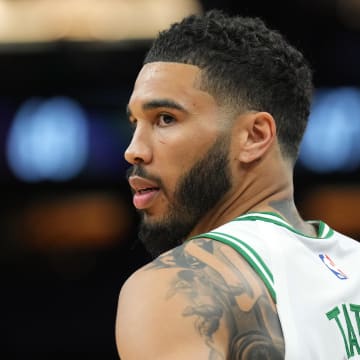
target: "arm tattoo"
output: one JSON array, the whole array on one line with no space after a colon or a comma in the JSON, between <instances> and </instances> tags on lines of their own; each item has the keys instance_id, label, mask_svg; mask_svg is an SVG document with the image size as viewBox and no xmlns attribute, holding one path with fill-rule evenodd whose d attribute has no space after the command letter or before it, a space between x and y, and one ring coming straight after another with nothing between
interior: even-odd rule
<instances>
[{"instance_id":1,"label":"arm tattoo","mask_svg":"<svg viewBox=\"0 0 360 360\"><path fill-rule=\"evenodd\" d=\"M178 268L177 274L169 286L168 297L179 295L185 296L190 304L184 308L182 316L194 318L194 326L209 348L209 360L271 360L279 360L284 359L284 343L281 328L275 307L268 293L256 277L253 271L243 259L226 246L207 239L195 239L162 255L153 261L148 269ZM219 328L225 329L228 340L228 350L218 349L215 340L219 333ZM221 274L216 270L220 266Z\"/></svg>"}]
</instances>

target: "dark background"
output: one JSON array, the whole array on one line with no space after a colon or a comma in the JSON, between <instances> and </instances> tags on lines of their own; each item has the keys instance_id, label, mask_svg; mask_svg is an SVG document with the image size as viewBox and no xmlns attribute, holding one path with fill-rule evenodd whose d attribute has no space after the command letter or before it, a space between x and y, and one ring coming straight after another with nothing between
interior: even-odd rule
<instances>
[{"instance_id":1,"label":"dark background","mask_svg":"<svg viewBox=\"0 0 360 360\"><path fill-rule=\"evenodd\" d=\"M109 44L73 43L61 42L0 48L0 139L3 147L0 160L2 198L0 210L2 231L0 243L1 289L0 326L3 342L0 351L2 359L70 359L117 359L114 336L114 326L118 293L123 282L131 273L149 260L149 256L136 240L137 216L131 205L131 196L124 178L125 165L123 153L130 134L126 127L124 109L143 57L150 43L146 41L119 42ZM63 182L46 181L30 183L18 179L9 168L5 155L6 135L17 110L26 99L36 96L44 99L56 96L67 96L78 101L86 111L91 122L93 150L85 170L74 179ZM229 12L262 17L269 25L280 30L295 45L302 50L313 66L316 87L360 86L360 32L341 17L335 1L202 1L204 9L221 8ZM303 215L318 216L322 210L330 225L359 239L358 203L360 167L345 171L318 173L298 165L295 176L296 198ZM344 212L349 222L341 229L341 223L331 223ZM320 190L314 195L312 189L330 189L325 198L334 202L325 203ZM319 201L325 205L319 207Z\"/></svg>"}]
</instances>

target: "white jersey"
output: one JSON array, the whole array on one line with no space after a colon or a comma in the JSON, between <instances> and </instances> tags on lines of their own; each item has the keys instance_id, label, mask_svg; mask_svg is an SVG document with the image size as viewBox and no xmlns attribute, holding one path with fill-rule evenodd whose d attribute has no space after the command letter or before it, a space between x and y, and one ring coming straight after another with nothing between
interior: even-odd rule
<instances>
[{"instance_id":1,"label":"white jersey","mask_svg":"<svg viewBox=\"0 0 360 360\"><path fill-rule=\"evenodd\" d=\"M279 216L273 213L248 213L208 233L200 235L228 244L239 252L255 270L263 280L276 304L285 342L285 360L331 360L360 359L360 243L331 229L324 222L316 221L319 237L309 237L297 231Z\"/></svg>"}]
</instances>

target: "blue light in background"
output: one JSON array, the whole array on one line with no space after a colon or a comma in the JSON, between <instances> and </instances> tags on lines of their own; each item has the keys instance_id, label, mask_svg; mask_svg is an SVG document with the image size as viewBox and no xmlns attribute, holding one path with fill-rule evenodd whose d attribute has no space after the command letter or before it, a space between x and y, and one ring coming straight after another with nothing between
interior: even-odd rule
<instances>
[{"instance_id":1,"label":"blue light in background","mask_svg":"<svg viewBox=\"0 0 360 360\"><path fill-rule=\"evenodd\" d=\"M356 170L360 165L360 89L351 87L341 87L343 88L325 89L317 90L314 100L309 122L301 147L299 161L301 165L310 170L317 173L344 172L350 172Z\"/></svg>"},{"instance_id":2,"label":"blue light in background","mask_svg":"<svg viewBox=\"0 0 360 360\"><path fill-rule=\"evenodd\" d=\"M60 181L66 181L78 175L85 166L88 156L89 149L88 130L88 124L86 116L80 105L72 99L65 97L56 97L49 99L31 98L22 105L16 114L9 132L7 142L7 157L10 168L18 178L25 181L34 182L45 180Z\"/></svg>"}]
</instances>

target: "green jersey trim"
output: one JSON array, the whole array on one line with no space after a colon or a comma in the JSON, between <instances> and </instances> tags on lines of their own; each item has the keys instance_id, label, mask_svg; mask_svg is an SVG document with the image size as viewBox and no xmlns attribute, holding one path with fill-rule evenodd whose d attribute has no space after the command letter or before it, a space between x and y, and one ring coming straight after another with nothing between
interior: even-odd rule
<instances>
[{"instance_id":1,"label":"green jersey trim","mask_svg":"<svg viewBox=\"0 0 360 360\"><path fill-rule=\"evenodd\" d=\"M252 212L239 216L232 221L254 221L261 220L259 221L269 222L283 227L297 234L307 238L320 238L324 239L332 236L334 232L328 225L321 221L314 220L312 221L308 221L309 224L316 224L318 228L318 233L316 237L309 236L297 230L293 227L287 222L279 215L275 213L269 212Z\"/></svg>"},{"instance_id":2,"label":"green jersey trim","mask_svg":"<svg viewBox=\"0 0 360 360\"><path fill-rule=\"evenodd\" d=\"M276 293L274 287L274 281L273 276L271 272L263 260L257 252L250 246L245 242L235 237L228 234L214 231L198 235L191 238L191 239L200 238L208 238L213 240L218 241L230 246L242 255L253 268L260 277L264 283L268 290L274 302L276 303Z\"/></svg>"},{"instance_id":3,"label":"green jersey trim","mask_svg":"<svg viewBox=\"0 0 360 360\"><path fill-rule=\"evenodd\" d=\"M276 292L275 292L273 275L266 264L261 257L250 245L236 237L225 233L214 231L209 231L211 232L200 234L191 238L188 240L199 238L208 238L228 245L240 253L254 269L263 281L269 292L274 302L276 303ZM308 221L309 224L317 224L318 233L316 237L309 236L297 230L292 226L282 217L279 214L271 212L250 212L236 218L231 221L262 221L271 223L282 227L298 235L308 238L318 239L319 238L323 239L330 238L335 232L324 222L317 220Z\"/></svg>"}]
</instances>

